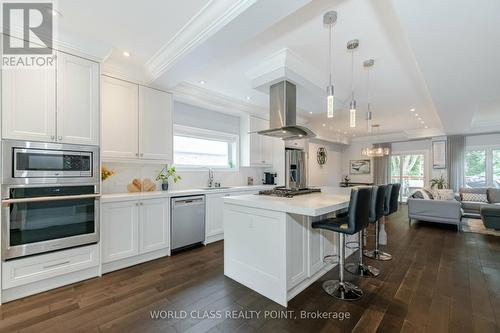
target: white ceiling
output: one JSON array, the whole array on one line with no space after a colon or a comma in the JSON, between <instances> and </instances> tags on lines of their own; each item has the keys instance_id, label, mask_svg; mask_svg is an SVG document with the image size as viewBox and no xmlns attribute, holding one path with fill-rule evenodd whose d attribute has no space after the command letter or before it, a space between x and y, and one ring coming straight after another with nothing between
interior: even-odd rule
<instances>
[{"instance_id":1,"label":"white ceiling","mask_svg":"<svg viewBox=\"0 0 500 333\"><path fill-rule=\"evenodd\" d=\"M170 1L94 0L81 1L59 0L57 8L64 15L58 19L60 35L85 53L104 59L104 71L176 91L186 100L190 99L201 105L206 98L212 107L217 99L231 108L262 114L268 108L268 95L256 86L256 73L267 68L271 71L274 57L284 50L293 55L293 71L289 61L283 62L289 74L301 68L301 76L297 83L301 115L320 136L341 139L368 136L364 119L367 102L366 70L361 66L364 59L375 58L375 65L371 72L371 98L374 122L381 124L380 134L397 133L410 137L450 133L492 131L491 124L500 125L500 61L500 40L496 35L500 28L496 14L500 12L500 2L493 0L441 0L438 5L432 0L409 1L399 0L207 0ZM333 77L336 90L336 115L333 120L326 119L324 88L328 77L328 29L322 24L322 15L329 10L337 10L338 20L334 28ZM353 130L348 127L348 105L350 93L351 59L346 50L346 42L355 38L360 39L360 47L355 53L355 94L358 105L358 127ZM132 56L125 58L121 53L128 50ZM420 116L426 125L417 120Z\"/></svg>"}]
</instances>

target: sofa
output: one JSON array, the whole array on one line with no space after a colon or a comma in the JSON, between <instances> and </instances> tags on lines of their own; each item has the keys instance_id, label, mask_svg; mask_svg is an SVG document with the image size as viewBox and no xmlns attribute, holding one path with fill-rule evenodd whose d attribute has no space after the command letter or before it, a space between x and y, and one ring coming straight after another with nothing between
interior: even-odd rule
<instances>
[{"instance_id":1,"label":"sofa","mask_svg":"<svg viewBox=\"0 0 500 333\"><path fill-rule=\"evenodd\" d=\"M479 218L480 214L481 207L487 205L500 205L500 189L492 188L459 188L459 194L456 198L462 205L464 215L468 217Z\"/></svg>"},{"instance_id":2,"label":"sofa","mask_svg":"<svg viewBox=\"0 0 500 333\"><path fill-rule=\"evenodd\" d=\"M408 208L408 213L409 223L411 224L412 219L429 222L449 224L455 225L460 232L460 225L462 217L462 207L461 202L455 199L453 194L445 196L433 195L429 190L419 189L412 194L407 200Z\"/></svg>"}]
</instances>

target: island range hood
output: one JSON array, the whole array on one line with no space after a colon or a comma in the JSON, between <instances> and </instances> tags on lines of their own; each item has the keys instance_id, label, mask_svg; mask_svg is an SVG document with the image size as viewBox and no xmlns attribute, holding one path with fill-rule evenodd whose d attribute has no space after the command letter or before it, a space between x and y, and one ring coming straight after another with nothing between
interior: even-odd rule
<instances>
[{"instance_id":1,"label":"island range hood","mask_svg":"<svg viewBox=\"0 0 500 333\"><path fill-rule=\"evenodd\" d=\"M290 82L285 80L272 85L270 88L270 129L259 131L258 134L280 138L284 140L291 140L315 137L316 135L309 129L302 126L296 125L296 85Z\"/></svg>"}]
</instances>

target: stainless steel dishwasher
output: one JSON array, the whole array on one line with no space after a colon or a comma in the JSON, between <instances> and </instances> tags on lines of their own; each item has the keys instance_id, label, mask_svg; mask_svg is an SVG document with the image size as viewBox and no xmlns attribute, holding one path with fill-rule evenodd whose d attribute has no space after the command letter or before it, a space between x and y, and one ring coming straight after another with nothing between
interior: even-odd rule
<instances>
[{"instance_id":1,"label":"stainless steel dishwasher","mask_svg":"<svg viewBox=\"0 0 500 333\"><path fill-rule=\"evenodd\" d=\"M175 197L171 199L171 247L172 251L178 250L204 242L205 238L205 198L203 195L197 196Z\"/></svg>"}]
</instances>

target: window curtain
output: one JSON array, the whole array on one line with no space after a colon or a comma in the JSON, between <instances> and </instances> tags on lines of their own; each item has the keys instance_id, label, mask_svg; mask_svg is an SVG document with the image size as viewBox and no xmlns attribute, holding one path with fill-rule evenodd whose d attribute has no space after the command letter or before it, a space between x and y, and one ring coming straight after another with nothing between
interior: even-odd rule
<instances>
[{"instance_id":1,"label":"window curtain","mask_svg":"<svg viewBox=\"0 0 500 333\"><path fill-rule=\"evenodd\" d=\"M465 153L465 136L460 135L447 136L447 154L446 158L447 162L447 174L448 178L449 188L454 190L456 193L463 185L464 175Z\"/></svg>"},{"instance_id":2,"label":"window curtain","mask_svg":"<svg viewBox=\"0 0 500 333\"><path fill-rule=\"evenodd\" d=\"M390 156L378 157L373 157L373 164L374 182L376 185L387 184L390 182ZM392 147L391 143L382 143L377 145L377 147L387 148L391 149Z\"/></svg>"}]
</instances>

